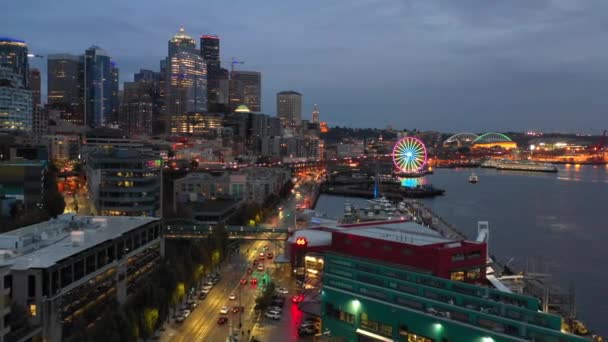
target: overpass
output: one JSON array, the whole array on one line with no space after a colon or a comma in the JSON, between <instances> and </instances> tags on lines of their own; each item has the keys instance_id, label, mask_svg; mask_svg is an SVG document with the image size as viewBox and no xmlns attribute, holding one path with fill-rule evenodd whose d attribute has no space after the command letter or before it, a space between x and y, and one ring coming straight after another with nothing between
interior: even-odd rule
<instances>
[{"instance_id":1,"label":"overpass","mask_svg":"<svg viewBox=\"0 0 608 342\"><path fill-rule=\"evenodd\" d=\"M228 238L232 240L262 240L285 241L288 237L289 228L283 227L269 227L261 225L253 226L239 226L229 225L224 227L228 234ZM180 219L165 220L163 232L165 238L172 239L202 239L207 238L209 234L213 232L214 225L205 224L195 221Z\"/></svg>"}]
</instances>

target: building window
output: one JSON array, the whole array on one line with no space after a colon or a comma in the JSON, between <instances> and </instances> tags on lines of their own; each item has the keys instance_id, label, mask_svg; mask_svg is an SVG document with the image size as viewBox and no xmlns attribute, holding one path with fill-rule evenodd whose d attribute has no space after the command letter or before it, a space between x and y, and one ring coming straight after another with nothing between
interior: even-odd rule
<instances>
[{"instance_id":1,"label":"building window","mask_svg":"<svg viewBox=\"0 0 608 342\"><path fill-rule=\"evenodd\" d=\"M452 259L453 263L455 261L461 261L465 259L465 257L463 253L458 253L453 255L452 254Z\"/></svg>"},{"instance_id":2,"label":"building window","mask_svg":"<svg viewBox=\"0 0 608 342\"><path fill-rule=\"evenodd\" d=\"M464 275L465 277L464 271L456 271L450 273L450 279L454 281L464 281Z\"/></svg>"},{"instance_id":3,"label":"building window","mask_svg":"<svg viewBox=\"0 0 608 342\"><path fill-rule=\"evenodd\" d=\"M392 251L392 247L387 245L384 245L382 248L383 250L388 252Z\"/></svg>"},{"instance_id":4,"label":"building window","mask_svg":"<svg viewBox=\"0 0 608 342\"><path fill-rule=\"evenodd\" d=\"M477 259L481 257L481 252L477 251L469 253L467 253L466 258L466 259L470 260L473 259Z\"/></svg>"},{"instance_id":5,"label":"building window","mask_svg":"<svg viewBox=\"0 0 608 342\"><path fill-rule=\"evenodd\" d=\"M35 304L30 304L29 307L29 312L30 316L35 317L37 314L37 305Z\"/></svg>"},{"instance_id":6,"label":"building window","mask_svg":"<svg viewBox=\"0 0 608 342\"><path fill-rule=\"evenodd\" d=\"M477 268L477 269L468 270L466 274L467 281L468 280L478 280L480 277L480 269Z\"/></svg>"}]
</instances>

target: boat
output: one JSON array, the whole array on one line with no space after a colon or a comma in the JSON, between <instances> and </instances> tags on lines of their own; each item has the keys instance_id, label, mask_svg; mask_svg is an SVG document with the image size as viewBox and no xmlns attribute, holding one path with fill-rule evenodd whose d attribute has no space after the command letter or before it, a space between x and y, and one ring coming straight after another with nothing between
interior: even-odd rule
<instances>
[{"instance_id":1,"label":"boat","mask_svg":"<svg viewBox=\"0 0 608 342\"><path fill-rule=\"evenodd\" d=\"M472 173L469 177L468 179L469 183L470 183L474 184L478 182L479 180L478 176L474 173Z\"/></svg>"},{"instance_id":2,"label":"boat","mask_svg":"<svg viewBox=\"0 0 608 342\"><path fill-rule=\"evenodd\" d=\"M482 167L490 168L494 168L498 170L521 171L540 172L544 172L555 173L559 171L556 166L551 164L534 162L526 160L510 160L506 159L498 160L494 160L490 159L482 163Z\"/></svg>"}]
</instances>

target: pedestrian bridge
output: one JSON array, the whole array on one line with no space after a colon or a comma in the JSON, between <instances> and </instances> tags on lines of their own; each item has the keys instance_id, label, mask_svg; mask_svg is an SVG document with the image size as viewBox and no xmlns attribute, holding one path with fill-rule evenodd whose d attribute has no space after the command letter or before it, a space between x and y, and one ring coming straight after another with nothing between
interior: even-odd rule
<instances>
[{"instance_id":1,"label":"pedestrian bridge","mask_svg":"<svg viewBox=\"0 0 608 342\"><path fill-rule=\"evenodd\" d=\"M181 219L164 220L164 226L163 233L165 238L174 239L192 239L205 238L214 231L215 226L194 221ZM252 226L239 226L229 225L224 227L228 234L228 238L234 240L287 240L289 229L286 227L271 227L262 225Z\"/></svg>"}]
</instances>

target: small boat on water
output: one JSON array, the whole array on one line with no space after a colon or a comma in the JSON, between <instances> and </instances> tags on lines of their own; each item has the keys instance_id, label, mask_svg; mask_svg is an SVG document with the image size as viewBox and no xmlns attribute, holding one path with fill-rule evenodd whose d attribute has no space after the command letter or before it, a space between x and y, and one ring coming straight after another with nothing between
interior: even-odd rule
<instances>
[{"instance_id":1,"label":"small boat on water","mask_svg":"<svg viewBox=\"0 0 608 342\"><path fill-rule=\"evenodd\" d=\"M469 183L470 183L474 184L478 182L479 180L478 176L474 173L472 173L469 177L468 179Z\"/></svg>"}]
</instances>

